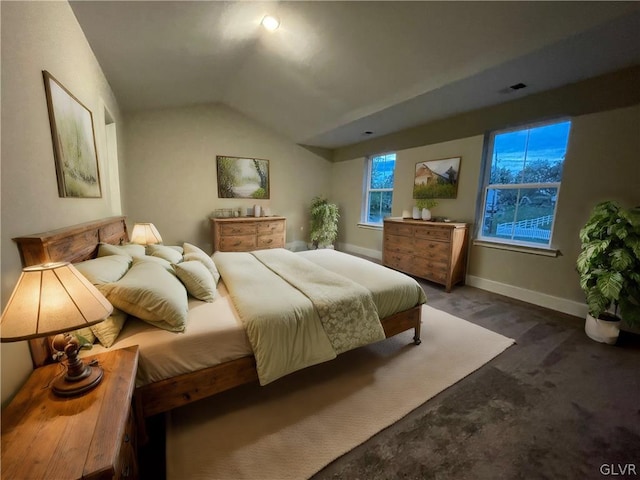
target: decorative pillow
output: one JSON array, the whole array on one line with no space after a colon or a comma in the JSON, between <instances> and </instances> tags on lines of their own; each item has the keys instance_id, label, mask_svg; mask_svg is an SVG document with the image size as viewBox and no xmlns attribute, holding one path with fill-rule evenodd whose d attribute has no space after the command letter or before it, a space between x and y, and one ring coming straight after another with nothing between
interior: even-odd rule
<instances>
[{"instance_id":1,"label":"decorative pillow","mask_svg":"<svg viewBox=\"0 0 640 480\"><path fill-rule=\"evenodd\" d=\"M133 259L133 264L144 262L148 262L155 263L161 266L170 273L175 275L175 272L170 262L162 258L154 256L148 255L143 256L145 257L137 257Z\"/></svg>"},{"instance_id":2,"label":"decorative pillow","mask_svg":"<svg viewBox=\"0 0 640 480\"><path fill-rule=\"evenodd\" d=\"M203 250L193 245L188 243L184 243L184 253L183 260L186 261L196 260L201 262L210 271L216 285L219 281L220 275L214 262L210 256L206 254Z\"/></svg>"},{"instance_id":3,"label":"decorative pillow","mask_svg":"<svg viewBox=\"0 0 640 480\"><path fill-rule=\"evenodd\" d=\"M187 291L182 283L172 274L155 262L143 261L136 261L124 277L116 282L102 285L100 289L113 306L160 328L172 331L183 331L186 325L188 309Z\"/></svg>"},{"instance_id":4,"label":"decorative pillow","mask_svg":"<svg viewBox=\"0 0 640 480\"><path fill-rule=\"evenodd\" d=\"M145 247L141 245L136 244L114 245L104 243L100 243L99 245L97 257L101 257L111 255L127 255L133 258L145 256Z\"/></svg>"},{"instance_id":5,"label":"decorative pillow","mask_svg":"<svg viewBox=\"0 0 640 480\"><path fill-rule=\"evenodd\" d=\"M92 331L90 327L86 327L70 332L73 335L81 336L82 338L86 339L87 343L94 344L96 340L96 337Z\"/></svg>"},{"instance_id":6,"label":"decorative pillow","mask_svg":"<svg viewBox=\"0 0 640 480\"><path fill-rule=\"evenodd\" d=\"M182 261L182 254L174 248L168 246L160 245L148 245L146 248L146 252L148 256L152 256L162 258L168 261L168 262L176 264Z\"/></svg>"},{"instance_id":7,"label":"decorative pillow","mask_svg":"<svg viewBox=\"0 0 640 480\"><path fill-rule=\"evenodd\" d=\"M193 261L188 261L173 265L176 275L185 286L189 294L195 298L206 302L211 303L218 297L215 283L209 270L205 267L203 263L194 259Z\"/></svg>"},{"instance_id":8,"label":"decorative pillow","mask_svg":"<svg viewBox=\"0 0 640 480\"><path fill-rule=\"evenodd\" d=\"M131 266L132 260L129 255L110 255L88 260L74 264L74 267L94 285L100 285L106 283L114 282L122 278Z\"/></svg>"},{"instance_id":9,"label":"decorative pillow","mask_svg":"<svg viewBox=\"0 0 640 480\"><path fill-rule=\"evenodd\" d=\"M125 321L127 317L126 313L114 307L113 313L108 318L101 322L90 327L90 329L101 344L106 348L111 347L117 338L124 326Z\"/></svg>"}]
</instances>

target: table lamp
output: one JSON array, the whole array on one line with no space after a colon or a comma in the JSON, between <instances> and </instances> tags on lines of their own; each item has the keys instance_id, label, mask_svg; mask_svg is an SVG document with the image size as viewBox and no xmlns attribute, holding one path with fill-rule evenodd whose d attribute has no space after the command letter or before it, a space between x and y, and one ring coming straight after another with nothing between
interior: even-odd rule
<instances>
[{"instance_id":1,"label":"table lamp","mask_svg":"<svg viewBox=\"0 0 640 480\"><path fill-rule=\"evenodd\" d=\"M72 265L68 261L38 265L24 268L0 320L0 342L9 342L25 340L55 335L52 345L54 350L65 353L68 359L66 375L55 377L52 383L54 393L61 396L72 396L81 394L97 386L103 378L103 371L99 366L85 365L77 355L80 348L78 340L68 332L96 324L106 319L113 312L113 307L103 295Z\"/></svg>"},{"instance_id":2,"label":"table lamp","mask_svg":"<svg viewBox=\"0 0 640 480\"><path fill-rule=\"evenodd\" d=\"M155 226L151 223L135 223L132 233L130 242L143 245L162 244L162 238L159 233Z\"/></svg>"}]
</instances>

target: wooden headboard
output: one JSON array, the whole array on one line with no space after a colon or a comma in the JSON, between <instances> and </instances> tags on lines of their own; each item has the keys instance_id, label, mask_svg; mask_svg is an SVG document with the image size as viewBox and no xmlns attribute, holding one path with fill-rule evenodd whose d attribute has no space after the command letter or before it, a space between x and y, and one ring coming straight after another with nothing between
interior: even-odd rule
<instances>
[{"instance_id":1,"label":"wooden headboard","mask_svg":"<svg viewBox=\"0 0 640 480\"><path fill-rule=\"evenodd\" d=\"M129 238L124 216L116 216L99 220L88 222L41 233L19 237L12 239L17 243L23 267L52 262L66 261L75 263L96 257L99 243L122 244L127 242ZM34 368L40 366L51 361L49 342L47 338L40 338L29 341Z\"/></svg>"}]
</instances>

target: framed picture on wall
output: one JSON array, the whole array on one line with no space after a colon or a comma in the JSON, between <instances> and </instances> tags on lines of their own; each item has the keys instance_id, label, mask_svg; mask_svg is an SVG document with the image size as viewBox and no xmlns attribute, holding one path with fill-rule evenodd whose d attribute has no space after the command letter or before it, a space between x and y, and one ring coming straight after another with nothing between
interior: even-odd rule
<instances>
[{"instance_id":1,"label":"framed picture on wall","mask_svg":"<svg viewBox=\"0 0 640 480\"><path fill-rule=\"evenodd\" d=\"M82 103L47 71L43 71L43 75L52 137L58 187L60 197L97 198L102 197L92 114Z\"/></svg>"},{"instance_id":2,"label":"framed picture on wall","mask_svg":"<svg viewBox=\"0 0 640 480\"><path fill-rule=\"evenodd\" d=\"M413 199L448 198L456 198L460 169L461 157L453 157L444 159L425 161L416 163L413 193Z\"/></svg>"},{"instance_id":3,"label":"framed picture on wall","mask_svg":"<svg viewBox=\"0 0 640 480\"><path fill-rule=\"evenodd\" d=\"M218 193L218 198L239 198L270 199L269 174L269 160L252 158L225 156L217 156L217 171Z\"/></svg>"}]
</instances>

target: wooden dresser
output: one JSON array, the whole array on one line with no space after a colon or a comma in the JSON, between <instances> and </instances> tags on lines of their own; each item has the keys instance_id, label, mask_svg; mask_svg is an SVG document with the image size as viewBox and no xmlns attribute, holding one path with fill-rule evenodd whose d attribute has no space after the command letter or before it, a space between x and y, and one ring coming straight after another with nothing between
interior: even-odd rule
<instances>
[{"instance_id":1,"label":"wooden dresser","mask_svg":"<svg viewBox=\"0 0 640 480\"><path fill-rule=\"evenodd\" d=\"M451 291L452 285L465 282L468 240L468 225L464 223L449 223L396 218L386 218L384 222L383 251L383 264L391 268L444 285L447 292Z\"/></svg>"},{"instance_id":2,"label":"wooden dresser","mask_svg":"<svg viewBox=\"0 0 640 480\"><path fill-rule=\"evenodd\" d=\"M210 218L212 247L213 251L247 251L274 248L284 248L286 236L286 217L247 217L225 218Z\"/></svg>"},{"instance_id":3,"label":"wooden dresser","mask_svg":"<svg viewBox=\"0 0 640 480\"><path fill-rule=\"evenodd\" d=\"M134 346L84 358L85 363L95 358L104 371L104 376L100 384L83 395L65 398L56 396L49 386L53 378L62 372L58 363L36 368L12 401L2 412L2 478L28 479L32 480L41 479L138 479L136 429L131 405L138 362L138 347Z\"/></svg>"}]
</instances>

